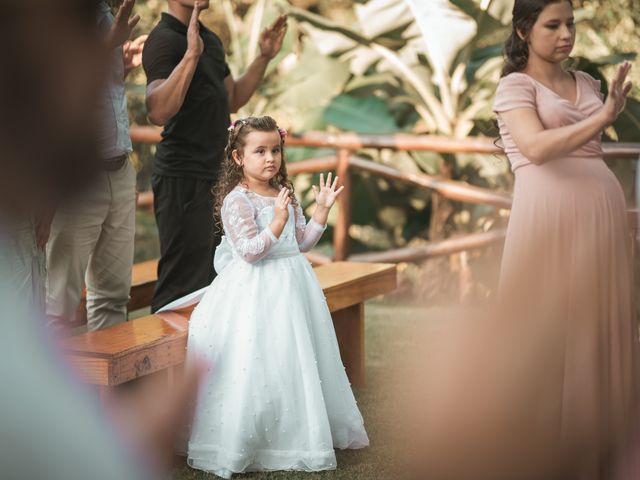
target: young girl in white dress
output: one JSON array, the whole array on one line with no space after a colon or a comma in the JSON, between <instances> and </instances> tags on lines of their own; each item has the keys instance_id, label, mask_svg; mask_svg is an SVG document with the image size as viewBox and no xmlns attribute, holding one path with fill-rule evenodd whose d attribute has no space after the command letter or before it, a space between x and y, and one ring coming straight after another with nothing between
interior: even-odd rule
<instances>
[{"instance_id":1,"label":"young girl in white dress","mask_svg":"<svg viewBox=\"0 0 640 480\"><path fill-rule=\"evenodd\" d=\"M302 254L314 246L324 231L329 211L343 187L336 189L338 179L321 178L319 187L313 187L317 205L311 220L307 223L286 171L283 148L286 132L278 128L274 118L263 116L238 120L231 126L215 200L216 212L222 220L225 236L215 255L216 278L209 287L166 306L163 310L170 310L201 299L190 319L187 361L204 361L212 367L203 382L197 402L188 448L188 465L228 479L233 473L268 470L292 470L317 471L337 468L334 448L363 448L369 441L342 363L331 318L323 292L309 263Z\"/></svg>"}]
</instances>

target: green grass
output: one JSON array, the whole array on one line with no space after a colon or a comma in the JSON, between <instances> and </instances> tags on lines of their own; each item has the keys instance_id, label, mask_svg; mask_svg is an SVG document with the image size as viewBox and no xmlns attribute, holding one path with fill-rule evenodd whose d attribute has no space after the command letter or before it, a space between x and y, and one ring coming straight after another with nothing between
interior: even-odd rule
<instances>
[{"instance_id":1,"label":"green grass","mask_svg":"<svg viewBox=\"0 0 640 480\"><path fill-rule=\"evenodd\" d=\"M391 407L391 392L386 388L393 373L392 355L406 348L411 342L410 336L402 335L418 322L424 322L427 317L434 317L434 309L397 305L386 302L367 302L365 309L365 323L366 373L367 381L366 386L354 390L371 443L370 447L360 450L336 451L338 466L336 470L316 473L296 472L265 472L237 475L233 477L244 480L282 479L291 480L303 479L360 480L391 479L398 477L398 472L394 465L392 451L394 447L393 442L387 433L389 429L387 413ZM192 469L184 463L174 468L172 477L177 480L194 480L219 478L214 475Z\"/></svg>"}]
</instances>

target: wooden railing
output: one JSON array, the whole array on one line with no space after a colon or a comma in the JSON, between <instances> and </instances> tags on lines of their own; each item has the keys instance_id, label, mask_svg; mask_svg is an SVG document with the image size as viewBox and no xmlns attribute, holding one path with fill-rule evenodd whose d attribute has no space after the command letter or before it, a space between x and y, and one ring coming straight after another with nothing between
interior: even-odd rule
<instances>
[{"instance_id":1,"label":"wooden railing","mask_svg":"<svg viewBox=\"0 0 640 480\"><path fill-rule=\"evenodd\" d=\"M416 261L424 258L455 253L481 247L503 240L505 234L504 230L468 234L416 247L408 247L381 252L349 255L348 231L351 224L351 196L352 174L354 170L366 172L436 192L446 199L462 202L488 205L502 209L509 209L511 205L511 195L453 180L440 178L422 173L406 173L387 165L374 162L357 156L356 152L363 148L388 149L400 151L428 151L440 153L471 153L505 155L491 138L481 137L461 139L427 135L420 136L403 134L385 135L374 135L347 133L333 134L322 132L308 132L302 135L292 135L287 138L287 145L294 146L336 149L336 155L290 163L287 167L290 174L313 173L335 170L346 188L339 200L339 209L333 237L334 254L333 260L345 260L387 262ZM640 157L640 143L604 143L603 148L605 158L616 158L636 160ZM160 141L160 129L156 127L132 126L131 131L132 142L155 143ZM140 208L151 208L153 204L152 192L144 192L139 195L138 204ZM316 263L329 262L333 259L315 254Z\"/></svg>"}]
</instances>

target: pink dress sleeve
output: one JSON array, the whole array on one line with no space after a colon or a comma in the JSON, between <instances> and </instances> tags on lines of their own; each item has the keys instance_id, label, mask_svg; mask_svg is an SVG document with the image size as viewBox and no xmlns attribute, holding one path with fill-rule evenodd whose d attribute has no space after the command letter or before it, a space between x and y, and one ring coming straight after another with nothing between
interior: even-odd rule
<instances>
[{"instance_id":1,"label":"pink dress sleeve","mask_svg":"<svg viewBox=\"0 0 640 480\"><path fill-rule=\"evenodd\" d=\"M602 102L604 99L604 95L602 91L601 81L594 78L586 72L580 71L575 71L575 75L584 78L585 82Z\"/></svg>"},{"instance_id":2,"label":"pink dress sleeve","mask_svg":"<svg viewBox=\"0 0 640 480\"><path fill-rule=\"evenodd\" d=\"M308 252L316 245L326 228L326 225L320 225L312 219L307 223L299 201L297 201L298 204L294 207L296 239L301 252Z\"/></svg>"},{"instance_id":3,"label":"pink dress sleeve","mask_svg":"<svg viewBox=\"0 0 640 480\"><path fill-rule=\"evenodd\" d=\"M267 226L261 232L254 218L254 207L243 192L233 191L225 198L221 212L222 220L226 236L240 257L249 263L255 263L267 255L269 251L278 240Z\"/></svg>"},{"instance_id":4,"label":"pink dress sleeve","mask_svg":"<svg viewBox=\"0 0 640 480\"><path fill-rule=\"evenodd\" d=\"M508 75L500 79L496 92L494 100L493 109L494 113L499 113L520 108L531 108L536 109L536 88L532 81L527 75L515 72Z\"/></svg>"}]
</instances>

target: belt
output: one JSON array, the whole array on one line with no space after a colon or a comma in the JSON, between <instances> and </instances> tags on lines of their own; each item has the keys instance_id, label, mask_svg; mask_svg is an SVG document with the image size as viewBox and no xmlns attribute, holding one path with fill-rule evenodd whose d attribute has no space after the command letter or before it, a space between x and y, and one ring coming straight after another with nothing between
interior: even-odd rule
<instances>
[{"instance_id":1,"label":"belt","mask_svg":"<svg viewBox=\"0 0 640 480\"><path fill-rule=\"evenodd\" d=\"M122 168L125 164L128 159L128 154L126 153L121 155L103 160L101 163L103 170L111 172L116 171Z\"/></svg>"}]
</instances>

